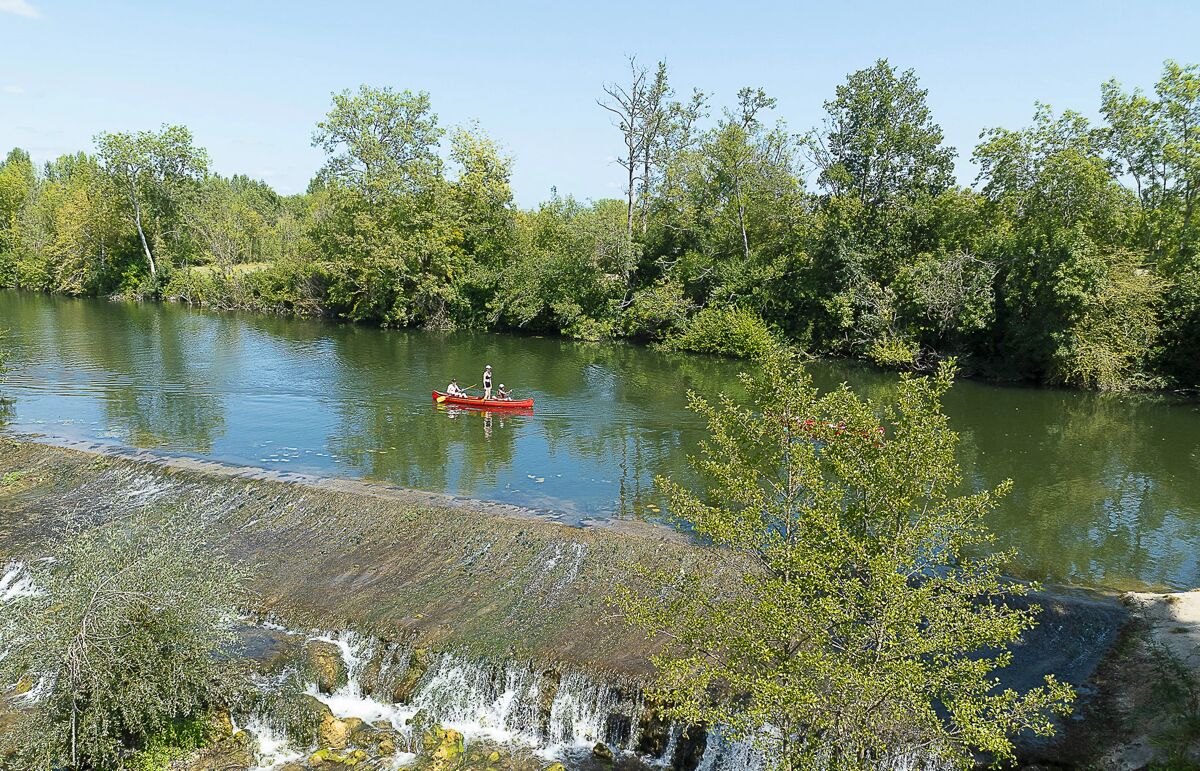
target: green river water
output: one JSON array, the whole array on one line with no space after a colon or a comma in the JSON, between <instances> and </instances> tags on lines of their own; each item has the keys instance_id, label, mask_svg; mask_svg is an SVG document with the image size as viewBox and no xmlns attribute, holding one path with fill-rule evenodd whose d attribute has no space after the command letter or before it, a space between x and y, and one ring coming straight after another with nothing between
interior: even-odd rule
<instances>
[{"instance_id":1,"label":"green river water","mask_svg":"<svg viewBox=\"0 0 1200 771\"><path fill-rule=\"evenodd\" d=\"M565 521L582 524L617 517L654 516L656 473L691 479L686 458L704 432L701 422L684 408L687 388L710 394L736 388L736 374L746 364L709 357L666 354L626 344L595 344L493 334L391 331L314 321L203 312L172 305L138 305L0 291L0 325L13 358L3 391L12 400L0 417L11 431L43 434L56 440L86 440L291 471L350 476L542 509ZM1011 572L1019 576L1120 589L1151 586L1186 589L1200 584L1200 402L1161 396L1112 396L961 381L948 396L946 407L962 439L960 458L969 484L978 488L1012 478L1016 489L991 519L1001 544L1019 551ZM483 413L434 407L430 393L456 375L464 386L477 383L487 362L518 397L534 396L537 407L529 414ZM896 377L845 363L821 363L811 368L823 386L845 381L859 389L883 396Z\"/></svg>"}]
</instances>

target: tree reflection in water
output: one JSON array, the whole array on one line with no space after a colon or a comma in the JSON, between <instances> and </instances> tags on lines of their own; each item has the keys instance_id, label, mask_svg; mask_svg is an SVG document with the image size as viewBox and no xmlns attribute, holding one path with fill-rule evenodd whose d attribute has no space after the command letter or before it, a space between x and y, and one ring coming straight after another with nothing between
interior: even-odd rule
<instances>
[{"instance_id":1,"label":"tree reflection in water","mask_svg":"<svg viewBox=\"0 0 1200 771\"><path fill-rule=\"evenodd\" d=\"M751 364L708 357L668 354L626 344L594 344L506 335L382 330L321 322L234 314L210 314L176 306L140 305L4 292L0 294L0 328L8 328L14 368L3 391L16 399L6 418L13 429L121 442L263 465L366 477L404 486L554 509L567 518L657 516L653 477L662 474L687 484L697 481L686 459L704 433L700 421L686 409L686 391L740 396L736 374ZM959 435L966 487L983 489L1011 476L1016 489L991 518L1000 546L1018 549L1013 572L1026 577L1124 587L1154 585L1188 588L1200 582L1200 406L1167 397L1112 396L961 381L948 395L945 406ZM429 393L454 378L474 384L484 363L492 363L498 379L537 401L531 414L434 407ZM862 393L884 400L896 383L896 376L844 363L816 362L810 367L822 388L849 382Z\"/></svg>"}]
</instances>

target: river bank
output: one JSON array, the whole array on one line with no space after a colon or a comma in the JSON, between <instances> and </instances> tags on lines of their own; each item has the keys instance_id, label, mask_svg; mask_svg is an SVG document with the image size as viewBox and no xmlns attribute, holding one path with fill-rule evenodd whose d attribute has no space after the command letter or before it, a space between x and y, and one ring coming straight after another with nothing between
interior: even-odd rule
<instances>
[{"instance_id":1,"label":"river bank","mask_svg":"<svg viewBox=\"0 0 1200 771\"><path fill-rule=\"evenodd\" d=\"M932 373L940 361L953 355L957 359L959 377L987 385L1024 387L1070 392L1093 393L1099 390L1048 382L996 362L975 360L968 355L947 354L919 357L900 367L886 367L867 358L823 353L807 353L809 361L815 363L857 367L881 375L904 371ZM105 302L170 305L221 314L247 314L270 319L316 321L361 329L388 330L386 325L341 317L306 305L279 306L250 302L230 302L200 298L177 293L159 296L115 294L107 297L83 297ZM507 335L519 338L549 338L564 342L618 344L658 352L688 353L715 356L747 367L769 337L764 337L758 346L742 350L732 346L714 346L714 350L694 350L644 338L615 336L605 337L579 337L549 330L530 330L519 327L465 329L460 331ZM1145 379L1119 389L1118 393L1200 400L1200 386L1170 384L1154 379ZM774 341L795 346L799 343L774 334ZM240 273L257 271L262 266L241 266ZM189 268L194 272L208 276L212 271L206 268ZM453 331L458 328L427 327L436 332ZM37 290L7 288L11 291L29 293ZM64 296L54 292L35 292L55 296Z\"/></svg>"},{"instance_id":2,"label":"river bank","mask_svg":"<svg viewBox=\"0 0 1200 771\"><path fill-rule=\"evenodd\" d=\"M417 711L400 703L415 692L463 728L487 713L509 739L524 732L526 744L582 746L602 742L672 765L683 727L658 728L637 695L648 670L649 644L622 624L607 603L607 596L634 564L694 571L715 584L729 580L734 568L673 530L642 522L621 522L599 527L573 527L553 520L552 514L351 480L324 479L139 452L55 447L10 436L0 439L0 522L6 559L36 556L37 544L69 518L103 521L137 509L178 512L202 520L219 549L254 571L255 619L253 635L290 639L288 660L305 661L315 641L332 642L341 652L340 675L331 676L326 703L343 709L346 720L369 709L408 719ZM1015 663L999 674L1004 685L1024 689L1050 671L1079 688L1083 699L1060 739L1045 745L1026 743L1022 750L1027 762L1066 762L1083 753L1118 758L1104 768L1125 768L1121 749L1174 725L1175 717L1159 715L1145 726L1138 723L1153 694L1144 690L1161 669L1160 640L1181 644L1200 632L1194 613L1158 622L1160 610L1146 610L1132 594L1124 605L1115 595L1077 590L1046 591L1034 598L1043 608L1040 625L1014 650ZM378 698L349 675L382 650L408 651L396 679L415 678L408 692ZM569 702L580 719L550 739L550 715ZM538 698L570 681L558 707L538 706ZM1158 599L1147 607L1193 608L1190 594L1180 603ZM497 718L498 704L526 704ZM278 653L258 657L277 672ZM1187 627L1188 635L1160 629ZM647 744L652 727L660 741ZM415 650L422 665L412 669Z\"/></svg>"}]
</instances>

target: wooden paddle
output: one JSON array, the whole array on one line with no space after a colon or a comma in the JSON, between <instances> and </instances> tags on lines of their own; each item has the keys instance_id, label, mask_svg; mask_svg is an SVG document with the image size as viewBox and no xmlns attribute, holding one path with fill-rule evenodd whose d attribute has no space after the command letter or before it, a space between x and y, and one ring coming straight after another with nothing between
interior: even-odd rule
<instances>
[{"instance_id":1,"label":"wooden paddle","mask_svg":"<svg viewBox=\"0 0 1200 771\"><path fill-rule=\"evenodd\" d=\"M443 403L451 396L447 393L440 396L436 398L436 403L439 404ZM476 385L474 385L462 390L464 391L468 391L472 388L476 387Z\"/></svg>"}]
</instances>

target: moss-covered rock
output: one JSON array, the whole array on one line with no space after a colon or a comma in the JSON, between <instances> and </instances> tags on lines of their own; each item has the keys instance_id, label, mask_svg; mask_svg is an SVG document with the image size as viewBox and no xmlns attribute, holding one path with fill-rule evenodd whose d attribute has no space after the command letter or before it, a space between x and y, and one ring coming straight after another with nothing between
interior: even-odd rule
<instances>
[{"instance_id":1,"label":"moss-covered rock","mask_svg":"<svg viewBox=\"0 0 1200 771\"><path fill-rule=\"evenodd\" d=\"M252 768L255 764L254 740L246 731L238 731L217 740L197 753L182 767L188 771L226 771L230 769Z\"/></svg>"},{"instance_id":2,"label":"moss-covered rock","mask_svg":"<svg viewBox=\"0 0 1200 771\"><path fill-rule=\"evenodd\" d=\"M381 683L384 659L386 655L385 651L380 648L376 648L362 667L357 676L357 682L362 694L366 696L374 696Z\"/></svg>"},{"instance_id":3,"label":"moss-covered rock","mask_svg":"<svg viewBox=\"0 0 1200 771\"><path fill-rule=\"evenodd\" d=\"M338 750L344 749L348 746L352 727L347 722L329 714L323 718L318 729L318 744L323 748Z\"/></svg>"},{"instance_id":4,"label":"moss-covered rock","mask_svg":"<svg viewBox=\"0 0 1200 771\"><path fill-rule=\"evenodd\" d=\"M299 690L293 684L271 694L257 705L260 712L266 716L268 721L277 731L282 732L293 746L311 746L319 743L321 727L329 720L335 718L328 706L314 697Z\"/></svg>"},{"instance_id":5,"label":"moss-covered rock","mask_svg":"<svg viewBox=\"0 0 1200 771\"><path fill-rule=\"evenodd\" d=\"M330 694L347 682L347 675L340 650L336 644L320 640L311 640L305 643L303 654L305 672L316 682L318 689L323 693Z\"/></svg>"},{"instance_id":6,"label":"moss-covered rock","mask_svg":"<svg viewBox=\"0 0 1200 771\"><path fill-rule=\"evenodd\" d=\"M612 761L614 757L614 753L608 746L599 742L594 745L592 752L593 757L602 760Z\"/></svg>"},{"instance_id":7,"label":"moss-covered rock","mask_svg":"<svg viewBox=\"0 0 1200 771\"><path fill-rule=\"evenodd\" d=\"M413 650L408 660L408 666L403 672L393 677L389 695L392 702L397 703L408 703L417 686L428 670L431 664L431 657L427 649L419 648Z\"/></svg>"},{"instance_id":8,"label":"moss-covered rock","mask_svg":"<svg viewBox=\"0 0 1200 771\"><path fill-rule=\"evenodd\" d=\"M332 749L326 748L318 751L309 757L309 765L314 768L325 768L354 767L370 759L366 752L357 749L344 753Z\"/></svg>"},{"instance_id":9,"label":"moss-covered rock","mask_svg":"<svg viewBox=\"0 0 1200 771\"><path fill-rule=\"evenodd\" d=\"M424 732L422 739L423 752L422 757L423 764L418 767L426 771L450 771L463 765L465 758L464 736L456 730L443 728L439 725L435 725Z\"/></svg>"}]
</instances>

